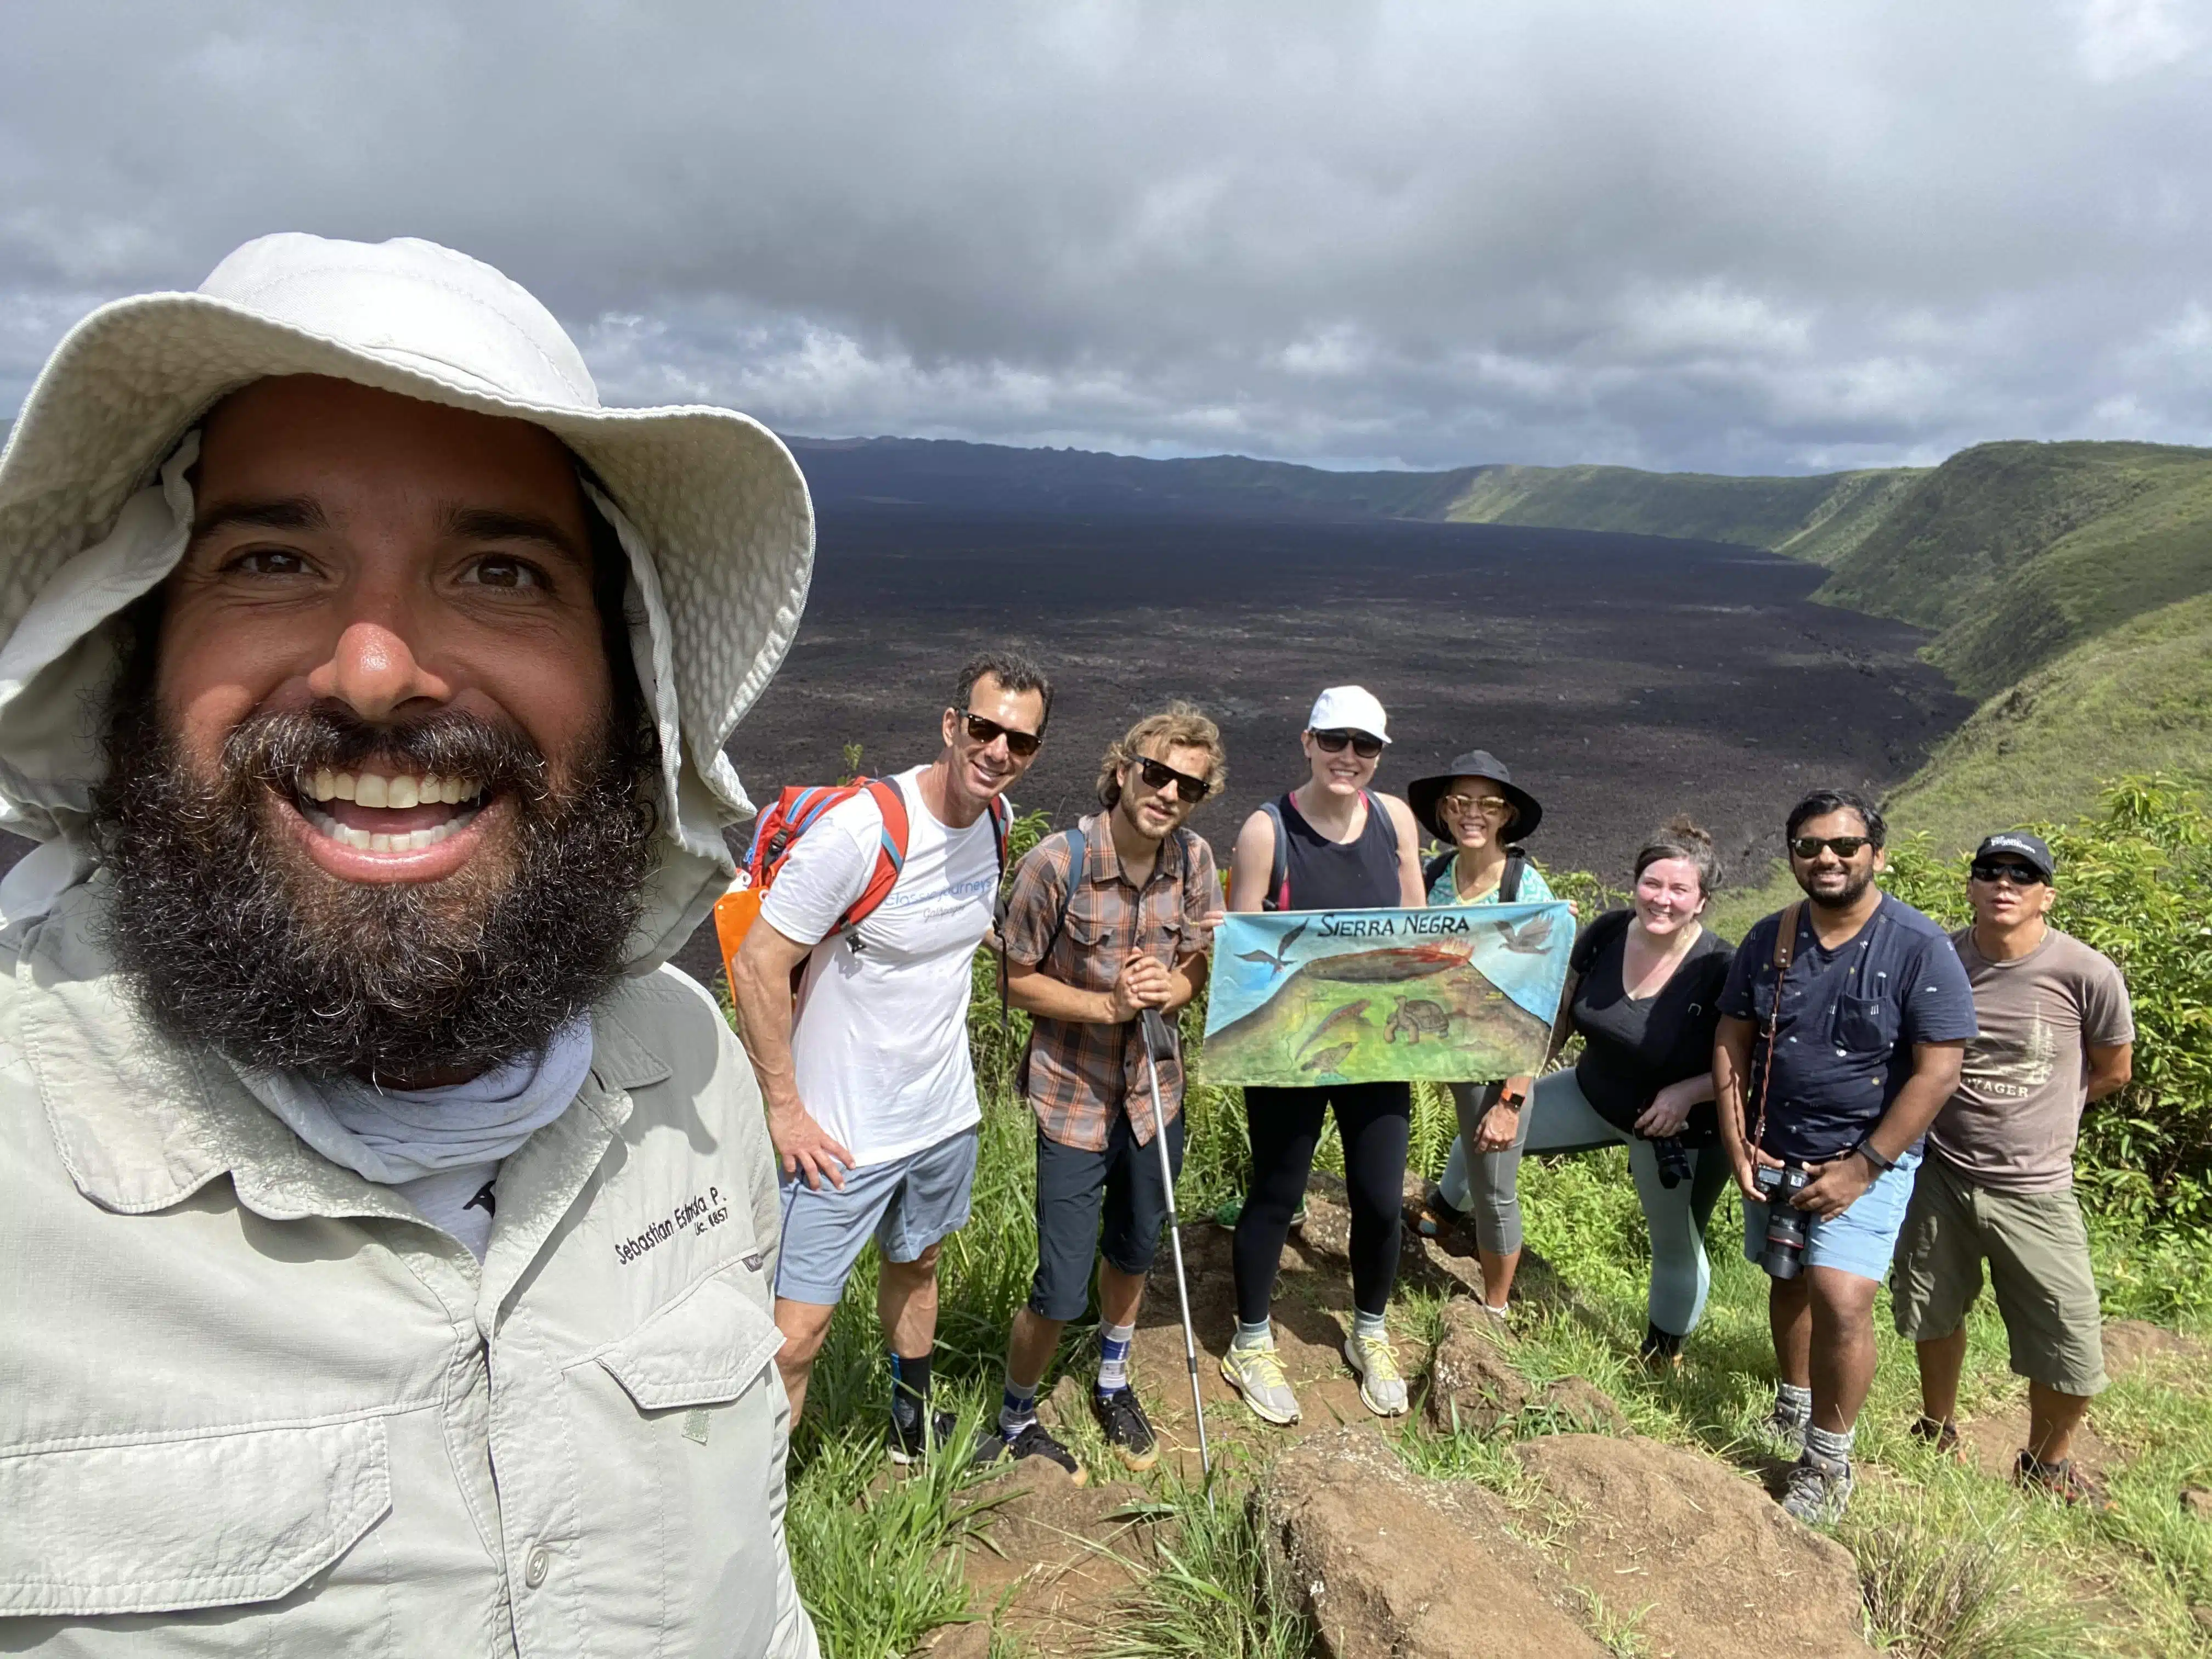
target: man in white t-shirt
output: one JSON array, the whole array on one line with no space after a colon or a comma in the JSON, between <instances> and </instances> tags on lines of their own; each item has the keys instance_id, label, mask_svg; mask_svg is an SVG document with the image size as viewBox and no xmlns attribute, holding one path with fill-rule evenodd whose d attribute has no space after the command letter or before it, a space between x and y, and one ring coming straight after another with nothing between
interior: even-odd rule
<instances>
[{"instance_id":1,"label":"man in white t-shirt","mask_svg":"<svg viewBox=\"0 0 2212 1659\"><path fill-rule=\"evenodd\" d=\"M776 1277L775 1322L786 1340L778 1358L795 1420L803 1407L809 1376L851 1269L872 1237L882 1255L878 1304L892 1370L890 1449L895 1461L909 1462L951 1430L949 1414L932 1415L927 1405L937 1313L936 1267L941 1241L968 1220L981 1117L966 1038L972 959L993 924L1002 856L992 805L1033 763L1050 712L1051 685L1032 663L1006 653L970 660L941 720L944 748L934 761L896 777L910 825L903 866L885 899L855 927L839 925L874 872L884 826L882 810L864 793L833 807L793 845L734 962L733 994L781 1164L784 1241ZM805 970L794 1011L790 982L803 962Z\"/></svg>"}]
</instances>

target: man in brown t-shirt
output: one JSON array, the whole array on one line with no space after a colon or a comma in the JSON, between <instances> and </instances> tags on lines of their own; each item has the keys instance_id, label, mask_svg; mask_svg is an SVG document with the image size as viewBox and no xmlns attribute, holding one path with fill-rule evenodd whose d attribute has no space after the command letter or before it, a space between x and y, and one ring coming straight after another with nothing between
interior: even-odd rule
<instances>
[{"instance_id":1,"label":"man in brown t-shirt","mask_svg":"<svg viewBox=\"0 0 2212 1659\"><path fill-rule=\"evenodd\" d=\"M2015 1480L2071 1502L2103 1505L2103 1495L2070 1464L2070 1442L2092 1396L2105 1387L2100 1310L2085 1230L2072 1186L2072 1160L2083 1109L2129 1081L2134 1031L2127 987L2118 966L2100 953L2046 923L2055 896L2055 860L2040 837L2009 831L1984 840L1972 864L1969 895L1976 921L1952 940L1972 987L1980 1036L1968 1044L1959 1087L1935 1121L1896 1254L1892 1293L1898 1332L1917 1344L1924 1412L1912 1431L1948 1450L1959 1443L1954 1415L1966 1341L1963 1318L1979 1291L1984 1259L2008 1337L2012 1370L2030 1381L2030 1441L2015 1462Z\"/></svg>"}]
</instances>

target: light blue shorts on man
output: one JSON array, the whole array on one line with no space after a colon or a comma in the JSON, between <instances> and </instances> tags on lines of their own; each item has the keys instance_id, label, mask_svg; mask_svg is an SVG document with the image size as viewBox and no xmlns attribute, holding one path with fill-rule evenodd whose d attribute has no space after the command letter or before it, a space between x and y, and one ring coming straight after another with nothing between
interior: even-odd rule
<instances>
[{"instance_id":1,"label":"light blue shorts on man","mask_svg":"<svg viewBox=\"0 0 2212 1659\"><path fill-rule=\"evenodd\" d=\"M1915 1149L1884 1174L1840 1215L1832 1219L1810 1216L1805 1266L1830 1267L1879 1283L1888 1277L1896 1245L1910 1204L1922 1153ZM1756 1265L1765 1248L1769 1206L1762 1201L1745 1201L1745 1258Z\"/></svg>"},{"instance_id":2,"label":"light blue shorts on man","mask_svg":"<svg viewBox=\"0 0 2212 1659\"><path fill-rule=\"evenodd\" d=\"M842 1190L825 1180L818 1188L809 1188L803 1176L782 1177L779 1187L783 1231L774 1292L780 1298L826 1306L839 1302L850 1272L872 1237L887 1261L910 1263L968 1221L979 1147L979 1128L971 1127L910 1155L846 1170Z\"/></svg>"}]
</instances>

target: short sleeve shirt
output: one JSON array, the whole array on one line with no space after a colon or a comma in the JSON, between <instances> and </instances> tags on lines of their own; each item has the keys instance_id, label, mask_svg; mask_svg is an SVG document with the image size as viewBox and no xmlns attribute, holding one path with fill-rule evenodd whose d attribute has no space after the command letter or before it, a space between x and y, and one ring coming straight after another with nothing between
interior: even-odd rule
<instances>
[{"instance_id":1,"label":"short sleeve shirt","mask_svg":"<svg viewBox=\"0 0 2212 1659\"><path fill-rule=\"evenodd\" d=\"M1206 918L1220 908L1215 863L1206 842L1185 830L1164 841L1142 890L1132 885L1113 842L1109 817L1102 812L1082 820L1083 862L1076 867L1073 839L1065 832L1048 836L1024 858L1013 878L1002 931L1007 961L1084 990L1110 991L1128 954L1139 950L1168 968L1211 945ZM1153 1129L1146 1050L1135 1023L1111 1025L1032 1017L1032 1035L1024 1063L1022 1086L1048 1139L1080 1150L1103 1151L1115 1115L1127 1114L1139 1144L1148 1144ZM1179 1055L1158 1066L1162 1107L1170 1121L1180 1107L1184 1076Z\"/></svg>"},{"instance_id":2,"label":"short sleeve shirt","mask_svg":"<svg viewBox=\"0 0 2212 1659\"><path fill-rule=\"evenodd\" d=\"M1800 907L1796 951L1781 995L1763 1141L1765 1150L1788 1161L1809 1162L1839 1157L1876 1127L1911 1074L1916 1045L1967 1042L1978 1033L1972 989L1945 931L1923 914L1887 894L1858 933L1832 951L1820 945L1807 906ZM1747 1087L1747 1127L1758 1122L1759 1082L1766 1065L1765 1025L1775 1002L1774 948L1779 913L1755 923L1735 957L1721 1000L1721 1012L1757 1027Z\"/></svg>"},{"instance_id":3,"label":"short sleeve shirt","mask_svg":"<svg viewBox=\"0 0 2212 1659\"><path fill-rule=\"evenodd\" d=\"M1969 927L1953 936L1954 947L1972 988L1980 1030L1966 1051L1960 1086L1931 1127L1929 1142L1937 1154L1983 1185L2015 1194L2063 1190L2071 1185L2073 1156L2087 1097L2086 1049L2132 1043L2135 1034L2128 990L2118 966L2091 947L2054 928L2026 956L1996 962L1982 955Z\"/></svg>"},{"instance_id":4,"label":"short sleeve shirt","mask_svg":"<svg viewBox=\"0 0 2212 1659\"><path fill-rule=\"evenodd\" d=\"M921 801L918 768L893 780L905 797L910 832L904 863L885 900L855 928L833 933L837 921L860 896L873 871L883 830L883 815L872 797L860 793L831 808L797 842L762 903L761 919L794 942L813 945L805 969L793 1034L795 1085L807 1111L863 1165L889 1162L923 1150L981 1121L966 1031L972 960L991 925L999 880L998 833L988 812L966 829L951 830L933 817Z\"/></svg>"},{"instance_id":5,"label":"short sleeve shirt","mask_svg":"<svg viewBox=\"0 0 2212 1659\"><path fill-rule=\"evenodd\" d=\"M1431 908L1459 908L1500 903L1496 887L1473 900L1462 902L1456 897L1453 865L1448 863L1431 886L1427 895L1427 905ZM1555 897L1540 872L1532 861L1524 866L1515 902L1550 902Z\"/></svg>"},{"instance_id":6,"label":"short sleeve shirt","mask_svg":"<svg viewBox=\"0 0 2212 1659\"><path fill-rule=\"evenodd\" d=\"M1577 976L1571 1013L1573 1027L1584 1039L1584 1051L1575 1070L1577 1086L1594 1109L1616 1127L1628 1130L1662 1087L1709 1072L1722 992L1733 955L1726 940L1709 931L1703 932L1664 986L1646 999L1630 998L1624 981L1625 946L1634 913L1618 909L1594 920L1577 939L1570 963ZM1701 1105L1692 1114L1700 1132L1711 1129L1711 1108Z\"/></svg>"}]
</instances>

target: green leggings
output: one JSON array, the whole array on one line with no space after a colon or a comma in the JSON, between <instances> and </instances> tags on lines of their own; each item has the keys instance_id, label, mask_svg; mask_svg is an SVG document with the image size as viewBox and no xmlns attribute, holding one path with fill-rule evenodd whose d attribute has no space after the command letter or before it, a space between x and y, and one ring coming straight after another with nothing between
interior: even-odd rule
<instances>
[{"instance_id":1,"label":"green leggings","mask_svg":"<svg viewBox=\"0 0 2212 1659\"><path fill-rule=\"evenodd\" d=\"M1542 1077L1519 1115L1519 1139L1509 1149L1468 1158L1467 1140L1500 1091L1498 1084L1466 1083L1451 1085L1462 1127L1439 1186L1445 1201L1472 1216L1480 1248L1497 1255L1510 1255L1522 1249L1522 1231L1516 1191L1518 1166L1523 1154L1581 1152L1626 1143L1629 1150L1631 1170L1651 1237L1652 1272L1647 1304L1650 1323L1668 1334L1687 1335L1700 1319L1710 1285L1710 1267L1704 1247L1705 1224L1732 1176L1724 1151L1718 1145L1692 1152L1693 1179L1669 1189L1662 1184L1651 1142L1613 1127L1589 1105L1569 1068Z\"/></svg>"}]
</instances>

